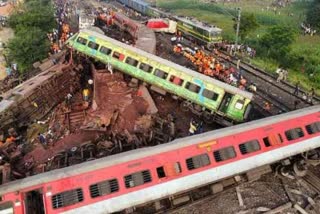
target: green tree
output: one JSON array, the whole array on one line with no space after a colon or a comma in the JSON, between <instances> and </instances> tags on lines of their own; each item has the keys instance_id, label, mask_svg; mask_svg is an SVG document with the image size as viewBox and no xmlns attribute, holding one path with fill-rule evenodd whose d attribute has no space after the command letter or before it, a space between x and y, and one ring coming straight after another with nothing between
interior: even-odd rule
<instances>
[{"instance_id":1,"label":"green tree","mask_svg":"<svg viewBox=\"0 0 320 214\"><path fill-rule=\"evenodd\" d=\"M317 29L319 32L320 28L320 0L315 0L311 5L308 10L307 15L307 23L311 25L312 27Z\"/></svg>"},{"instance_id":2,"label":"green tree","mask_svg":"<svg viewBox=\"0 0 320 214\"><path fill-rule=\"evenodd\" d=\"M33 27L37 27L44 31L48 31L55 27L54 11L53 6L49 3L50 4L46 4L41 0L28 0L22 7L17 10L10 16L9 21L10 26L16 31L22 30L25 28Z\"/></svg>"},{"instance_id":3,"label":"green tree","mask_svg":"<svg viewBox=\"0 0 320 214\"><path fill-rule=\"evenodd\" d=\"M47 55L50 45L45 33L37 27L33 27L21 30L17 33L13 39L9 41L8 48L8 54L9 60L17 62L18 66L20 72L24 72L31 68L33 63L36 61L44 59Z\"/></svg>"},{"instance_id":4,"label":"green tree","mask_svg":"<svg viewBox=\"0 0 320 214\"><path fill-rule=\"evenodd\" d=\"M267 32L261 37L260 42L260 50L264 55L277 61L284 66L288 66L290 63L290 56L291 46L295 40L296 38L296 31L292 28L288 26L282 26L278 25L280 26L276 26L269 28Z\"/></svg>"},{"instance_id":5,"label":"green tree","mask_svg":"<svg viewBox=\"0 0 320 214\"><path fill-rule=\"evenodd\" d=\"M9 61L14 61L18 64L18 68L20 72L24 72L32 68L32 64L36 61L44 59L46 57L50 47L49 41L46 37L47 32L51 31L56 25L54 15L54 10L52 5L49 0L26 0L24 4L20 7L10 16L9 21L10 26L14 29L15 33L15 37L9 41L8 50L8 55Z\"/></svg>"},{"instance_id":6,"label":"green tree","mask_svg":"<svg viewBox=\"0 0 320 214\"><path fill-rule=\"evenodd\" d=\"M242 40L246 38L249 33L255 31L259 26L258 22L255 15L253 13L249 14L250 13L244 13L241 18L240 26L239 31L239 35ZM237 27L237 23L235 23L234 25L234 29L236 32Z\"/></svg>"}]
</instances>

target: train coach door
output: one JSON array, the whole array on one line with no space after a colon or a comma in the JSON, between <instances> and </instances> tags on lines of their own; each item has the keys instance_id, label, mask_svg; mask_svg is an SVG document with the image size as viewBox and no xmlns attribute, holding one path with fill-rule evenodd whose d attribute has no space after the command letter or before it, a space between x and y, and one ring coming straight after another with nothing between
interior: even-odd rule
<instances>
[{"instance_id":1,"label":"train coach door","mask_svg":"<svg viewBox=\"0 0 320 214\"><path fill-rule=\"evenodd\" d=\"M28 214L45 214L44 204L43 197L43 190L41 189L37 189L24 193L24 197L25 213Z\"/></svg>"},{"instance_id":2,"label":"train coach door","mask_svg":"<svg viewBox=\"0 0 320 214\"><path fill-rule=\"evenodd\" d=\"M228 108L229 105L233 96L232 94L226 92L219 107L219 111L225 113L227 112Z\"/></svg>"}]
</instances>

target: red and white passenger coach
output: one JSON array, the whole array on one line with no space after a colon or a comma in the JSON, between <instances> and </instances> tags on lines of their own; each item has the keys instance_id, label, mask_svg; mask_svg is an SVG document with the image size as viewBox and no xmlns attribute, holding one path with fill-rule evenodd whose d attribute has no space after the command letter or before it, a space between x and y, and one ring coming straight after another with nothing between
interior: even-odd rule
<instances>
[{"instance_id":1,"label":"red and white passenger coach","mask_svg":"<svg viewBox=\"0 0 320 214\"><path fill-rule=\"evenodd\" d=\"M61 169L55 170L5 184L0 187L0 213L28 214L41 213L73 213L77 214L96 213L110 213L162 198L217 181L268 164L273 163L285 158L313 149L320 147L320 106L312 107L248 123L175 140L167 144L127 152Z\"/></svg>"}]
</instances>

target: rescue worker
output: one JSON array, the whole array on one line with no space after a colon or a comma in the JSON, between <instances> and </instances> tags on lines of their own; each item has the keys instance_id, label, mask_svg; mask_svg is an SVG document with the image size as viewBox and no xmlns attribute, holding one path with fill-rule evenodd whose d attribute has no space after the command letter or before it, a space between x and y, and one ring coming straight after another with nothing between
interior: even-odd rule
<instances>
[{"instance_id":1,"label":"rescue worker","mask_svg":"<svg viewBox=\"0 0 320 214\"><path fill-rule=\"evenodd\" d=\"M269 102L265 102L264 107L263 106L264 110L269 111L271 110L271 104Z\"/></svg>"},{"instance_id":2,"label":"rescue worker","mask_svg":"<svg viewBox=\"0 0 320 214\"><path fill-rule=\"evenodd\" d=\"M295 86L295 91L294 89L293 95L294 95L298 96L300 88L300 81L298 81Z\"/></svg>"},{"instance_id":3,"label":"rescue worker","mask_svg":"<svg viewBox=\"0 0 320 214\"><path fill-rule=\"evenodd\" d=\"M107 66L107 70L112 74L113 74L113 70L112 66L108 61Z\"/></svg>"},{"instance_id":4,"label":"rescue worker","mask_svg":"<svg viewBox=\"0 0 320 214\"><path fill-rule=\"evenodd\" d=\"M87 88L83 89L83 90L82 94L83 92L83 97L84 101L88 102L89 100L89 90L90 89Z\"/></svg>"},{"instance_id":5,"label":"rescue worker","mask_svg":"<svg viewBox=\"0 0 320 214\"><path fill-rule=\"evenodd\" d=\"M6 142L4 143L9 144L15 142L16 138L12 136L9 136L6 140Z\"/></svg>"},{"instance_id":6,"label":"rescue worker","mask_svg":"<svg viewBox=\"0 0 320 214\"><path fill-rule=\"evenodd\" d=\"M281 68L278 72L278 77L276 81L279 83L280 81L284 79L284 73L282 69Z\"/></svg>"},{"instance_id":7,"label":"rescue worker","mask_svg":"<svg viewBox=\"0 0 320 214\"><path fill-rule=\"evenodd\" d=\"M179 42L184 39L182 37L182 32L181 31L177 31L177 39Z\"/></svg>"},{"instance_id":8,"label":"rescue worker","mask_svg":"<svg viewBox=\"0 0 320 214\"><path fill-rule=\"evenodd\" d=\"M249 91L254 92L258 91L257 90L256 84L255 83L251 83L249 87Z\"/></svg>"},{"instance_id":9,"label":"rescue worker","mask_svg":"<svg viewBox=\"0 0 320 214\"><path fill-rule=\"evenodd\" d=\"M93 83L94 83L92 79L89 79L88 82L89 88L92 92L94 88Z\"/></svg>"},{"instance_id":10,"label":"rescue worker","mask_svg":"<svg viewBox=\"0 0 320 214\"><path fill-rule=\"evenodd\" d=\"M40 143L44 146L46 146L47 142L46 144L46 138L43 134L39 133L38 134L38 138Z\"/></svg>"},{"instance_id":11,"label":"rescue worker","mask_svg":"<svg viewBox=\"0 0 320 214\"><path fill-rule=\"evenodd\" d=\"M306 93L303 93L302 95L302 99L306 101L307 100L307 96Z\"/></svg>"},{"instance_id":12,"label":"rescue worker","mask_svg":"<svg viewBox=\"0 0 320 214\"><path fill-rule=\"evenodd\" d=\"M193 135L196 134L198 128L198 124L195 120L191 119L190 124L189 131L189 135Z\"/></svg>"},{"instance_id":13,"label":"rescue worker","mask_svg":"<svg viewBox=\"0 0 320 214\"><path fill-rule=\"evenodd\" d=\"M174 53L181 53L182 51L182 45L181 44L177 44L176 46L175 44L173 51L174 49Z\"/></svg>"},{"instance_id":14,"label":"rescue worker","mask_svg":"<svg viewBox=\"0 0 320 214\"><path fill-rule=\"evenodd\" d=\"M72 97L73 97L71 93L68 93L66 97L66 104L69 109L71 106L71 101Z\"/></svg>"},{"instance_id":15,"label":"rescue worker","mask_svg":"<svg viewBox=\"0 0 320 214\"><path fill-rule=\"evenodd\" d=\"M198 126L196 134L204 133L203 132L203 122L201 121L198 125Z\"/></svg>"},{"instance_id":16,"label":"rescue worker","mask_svg":"<svg viewBox=\"0 0 320 214\"><path fill-rule=\"evenodd\" d=\"M241 61L239 58L237 61L237 66L236 64L238 71L240 69L240 65Z\"/></svg>"},{"instance_id":17,"label":"rescue worker","mask_svg":"<svg viewBox=\"0 0 320 214\"><path fill-rule=\"evenodd\" d=\"M313 97L315 93L314 87L313 89L312 87L308 95L308 102L311 104L313 104Z\"/></svg>"}]
</instances>

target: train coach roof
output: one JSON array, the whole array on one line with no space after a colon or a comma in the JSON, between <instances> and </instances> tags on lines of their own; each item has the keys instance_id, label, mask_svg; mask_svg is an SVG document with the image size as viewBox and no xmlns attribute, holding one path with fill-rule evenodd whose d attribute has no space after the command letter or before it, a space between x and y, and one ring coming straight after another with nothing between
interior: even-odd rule
<instances>
[{"instance_id":1,"label":"train coach roof","mask_svg":"<svg viewBox=\"0 0 320 214\"><path fill-rule=\"evenodd\" d=\"M211 32L221 32L222 30L222 29L217 27L213 25L206 24L194 18L188 18L184 17L174 16L174 18L185 23L190 25L199 27L206 30L206 31Z\"/></svg>"},{"instance_id":2,"label":"train coach roof","mask_svg":"<svg viewBox=\"0 0 320 214\"><path fill-rule=\"evenodd\" d=\"M225 83L209 77L205 75L184 67L169 61L146 52L142 50L125 44L106 36L98 33L94 31L86 29L79 31L85 33L110 42L124 48L136 53L137 53L151 59L167 65L171 67L181 71L191 76L195 77L222 88L226 91L232 94L238 94L242 96L251 100L253 96L253 94L246 91L244 91L232 86Z\"/></svg>"},{"instance_id":3,"label":"train coach roof","mask_svg":"<svg viewBox=\"0 0 320 214\"><path fill-rule=\"evenodd\" d=\"M14 104L14 101L12 100L2 100L0 103L0 112L1 112L5 110L9 107L10 107L13 102Z\"/></svg>"},{"instance_id":4,"label":"train coach roof","mask_svg":"<svg viewBox=\"0 0 320 214\"><path fill-rule=\"evenodd\" d=\"M177 139L169 143L152 147L145 148L122 153L103 158L64 168L51 171L4 184L0 186L0 195L10 192L21 190L25 188L47 183L52 181L90 172L115 165L122 164L126 162L133 161L141 158L150 157L161 153L179 149L182 148L217 139L227 136L232 135L257 128L266 126L288 120L293 119L317 112L320 112L320 105L311 107L284 114L243 124L208 132L198 135Z\"/></svg>"},{"instance_id":5,"label":"train coach roof","mask_svg":"<svg viewBox=\"0 0 320 214\"><path fill-rule=\"evenodd\" d=\"M145 2L141 0L131 0L134 2L138 3L139 5L148 6L149 6L149 3Z\"/></svg>"}]
</instances>

